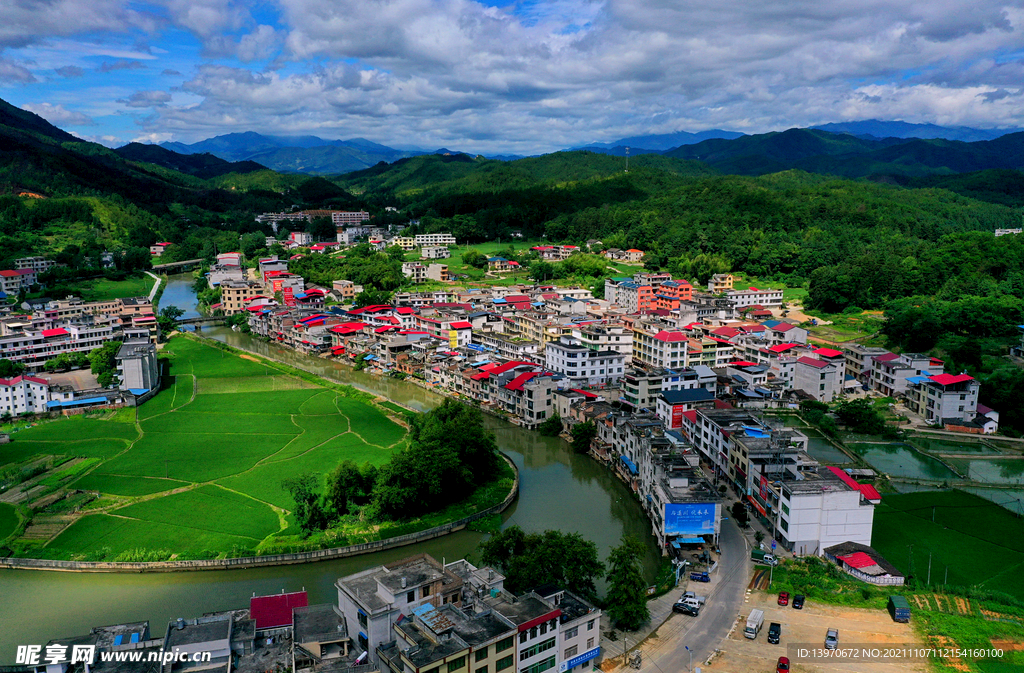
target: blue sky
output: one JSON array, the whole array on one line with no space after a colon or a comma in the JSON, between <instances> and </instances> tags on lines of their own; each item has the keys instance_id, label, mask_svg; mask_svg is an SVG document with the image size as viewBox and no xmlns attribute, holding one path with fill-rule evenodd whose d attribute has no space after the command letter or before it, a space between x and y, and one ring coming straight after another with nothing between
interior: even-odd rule
<instances>
[{"instance_id":1,"label":"blue sky","mask_svg":"<svg viewBox=\"0 0 1024 673\"><path fill-rule=\"evenodd\" d=\"M0 4L0 97L84 138L114 146L128 142L193 141L236 131L366 138L392 146L449 147L475 152L528 154L634 135L714 128L758 132L837 121L877 118L990 128L1024 127L1024 1L862 0L834 3L806 0L697 2L690 0L534 0L513 4L464 0L273 0L255 3L230 0L163 0L141 3L122 0L13 0Z\"/></svg>"}]
</instances>

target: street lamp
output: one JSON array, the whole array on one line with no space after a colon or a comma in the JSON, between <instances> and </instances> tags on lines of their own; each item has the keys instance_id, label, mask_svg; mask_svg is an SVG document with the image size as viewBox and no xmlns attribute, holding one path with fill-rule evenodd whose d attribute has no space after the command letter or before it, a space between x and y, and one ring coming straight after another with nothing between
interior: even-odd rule
<instances>
[{"instance_id":1,"label":"street lamp","mask_svg":"<svg viewBox=\"0 0 1024 673\"><path fill-rule=\"evenodd\" d=\"M686 650L689 654L689 662L688 671L692 672L692 656L693 652L689 647L684 645L684 646Z\"/></svg>"}]
</instances>

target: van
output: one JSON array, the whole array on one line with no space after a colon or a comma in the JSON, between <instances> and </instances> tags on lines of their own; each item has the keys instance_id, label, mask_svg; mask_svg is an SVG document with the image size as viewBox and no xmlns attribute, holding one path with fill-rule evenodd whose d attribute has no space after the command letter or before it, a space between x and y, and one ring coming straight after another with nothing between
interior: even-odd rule
<instances>
[{"instance_id":1,"label":"van","mask_svg":"<svg viewBox=\"0 0 1024 673\"><path fill-rule=\"evenodd\" d=\"M748 639L755 639L763 625L764 619L764 614L762 610L758 609L753 609L747 619L744 631L744 636Z\"/></svg>"},{"instance_id":2,"label":"van","mask_svg":"<svg viewBox=\"0 0 1024 673\"><path fill-rule=\"evenodd\" d=\"M770 624L767 636L768 643L773 644L779 644L781 635L781 624L774 622Z\"/></svg>"}]
</instances>

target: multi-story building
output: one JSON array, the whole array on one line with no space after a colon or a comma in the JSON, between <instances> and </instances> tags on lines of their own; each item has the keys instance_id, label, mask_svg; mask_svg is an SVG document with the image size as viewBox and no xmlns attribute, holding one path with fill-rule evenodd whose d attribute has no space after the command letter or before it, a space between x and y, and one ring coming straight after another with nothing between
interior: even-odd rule
<instances>
[{"instance_id":1,"label":"multi-story building","mask_svg":"<svg viewBox=\"0 0 1024 673\"><path fill-rule=\"evenodd\" d=\"M363 291L363 286L355 284L353 281L342 279L333 281L332 285L333 291L337 292L341 297L343 303L350 301Z\"/></svg>"},{"instance_id":2,"label":"multi-story building","mask_svg":"<svg viewBox=\"0 0 1024 673\"><path fill-rule=\"evenodd\" d=\"M627 313L636 313L642 311L654 309L656 303L654 286L646 283L640 283L630 280L618 284L615 290L615 303L622 307Z\"/></svg>"},{"instance_id":3,"label":"multi-story building","mask_svg":"<svg viewBox=\"0 0 1024 673\"><path fill-rule=\"evenodd\" d=\"M307 246L313 243L313 238L311 234L303 231L291 231L288 240L298 246Z\"/></svg>"},{"instance_id":4,"label":"multi-story building","mask_svg":"<svg viewBox=\"0 0 1024 673\"><path fill-rule=\"evenodd\" d=\"M221 291L221 308L225 315L233 315L242 312L248 307L250 299L260 294L261 285L254 281L233 280L225 282L220 285Z\"/></svg>"},{"instance_id":5,"label":"multi-story building","mask_svg":"<svg viewBox=\"0 0 1024 673\"><path fill-rule=\"evenodd\" d=\"M618 380L623 374L626 356L615 350L596 351L589 348L573 337L563 337L558 341L547 344L544 352L546 367L552 371L562 374L577 385L605 385Z\"/></svg>"},{"instance_id":6,"label":"multi-story building","mask_svg":"<svg viewBox=\"0 0 1024 673\"><path fill-rule=\"evenodd\" d=\"M735 303L736 309L741 309L752 306L758 305L762 307L781 307L783 302L783 290L759 289L752 286L745 290L727 290L724 295Z\"/></svg>"},{"instance_id":7,"label":"multi-story building","mask_svg":"<svg viewBox=\"0 0 1024 673\"><path fill-rule=\"evenodd\" d=\"M417 246L414 238L405 236L396 236L387 242L388 246L397 246L408 252L414 250Z\"/></svg>"},{"instance_id":8,"label":"multi-story building","mask_svg":"<svg viewBox=\"0 0 1024 673\"><path fill-rule=\"evenodd\" d=\"M150 252L152 256L159 257L164 253L167 248L173 245L171 242L159 242L150 246Z\"/></svg>"},{"instance_id":9,"label":"multi-story building","mask_svg":"<svg viewBox=\"0 0 1024 673\"><path fill-rule=\"evenodd\" d=\"M969 426L974 423L978 414L978 396L981 385L972 377L964 373L957 375L947 374L911 376L907 379L906 406L911 412L925 419L927 423L937 425Z\"/></svg>"},{"instance_id":10,"label":"multi-story building","mask_svg":"<svg viewBox=\"0 0 1024 673\"><path fill-rule=\"evenodd\" d=\"M917 376L930 376L943 374L943 361L922 354L912 353L904 353L899 355L888 353L877 356L872 359L871 387L885 396L892 397L905 394L907 390L909 378Z\"/></svg>"},{"instance_id":11,"label":"multi-story building","mask_svg":"<svg viewBox=\"0 0 1024 673\"><path fill-rule=\"evenodd\" d=\"M539 345L536 341L502 333L478 331L474 330L472 337L472 342L508 360L530 360L538 358L539 352Z\"/></svg>"},{"instance_id":12,"label":"multi-story building","mask_svg":"<svg viewBox=\"0 0 1024 673\"><path fill-rule=\"evenodd\" d=\"M624 355L628 361L632 356L633 332L621 324L602 323L587 323L571 327L570 333L573 338L586 347L596 351L609 350L614 350Z\"/></svg>"},{"instance_id":13,"label":"multi-story building","mask_svg":"<svg viewBox=\"0 0 1024 673\"><path fill-rule=\"evenodd\" d=\"M449 233L434 233L430 234L419 234L415 236L415 244L420 247L427 246L451 246L456 245L456 240L454 236Z\"/></svg>"},{"instance_id":14,"label":"multi-story building","mask_svg":"<svg viewBox=\"0 0 1024 673\"><path fill-rule=\"evenodd\" d=\"M47 411L49 383L43 379L31 376L19 376L11 379L0 379L0 414L9 414L15 416L25 413L41 413Z\"/></svg>"},{"instance_id":15,"label":"multi-story building","mask_svg":"<svg viewBox=\"0 0 1024 673\"><path fill-rule=\"evenodd\" d=\"M14 260L16 270L29 269L34 271L38 274L42 273L56 266L58 262L39 256L19 258Z\"/></svg>"},{"instance_id":16,"label":"multi-story building","mask_svg":"<svg viewBox=\"0 0 1024 673\"><path fill-rule=\"evenodd\" d=\"M663 390L655 400L655 409L658 417L667 429L674 430L680 429L683 424L683 414L694 409L712 409L715 405L715 394L702 386L679 390Z\"/></svg>"},{"instance_id":17,"label":"multi-story building","mask_svg":"<svg viewBox=\"0 0 1024 673\"><path fill-rule=\"evenodd\" d=\"M157 359L156 347L149 339L141 340L132 339L124 341L116 356L116 363L120 390L152 390L160 387L159 365Z\"/></svg>"},{"instance_id":18,"label":"multi-story building","mask_svg":"<svg viewBox=\"0 0 1024 673\"><path fill-rule=\"evenodd\" d=\"M639 325L634 325L633 349L632 356L633 362L655 368L674 369L688 366L689 336L684 332L652 329Z\"/></svg>"},{"instance_id":19,"label":"multi-story building","mask_svg":"<svg viewBox=\"0 0 1024 673\"><path fill-rule=\"evenodd\" d=\"M821 402L830 402L843 391L843 370L838 364L829 362L819 359L805 356L797 359L794 368L794 378L793 387L806 393Z\"/></svg>"},{"instance_id":20,"label":"multi-story building","mask_svg":"<svg viewBox=\"0 0 1024 673\"><path fill-rule=\"evenodd\" d=\"M872 377L874 358L889 353L883 348L865 346L855 343L851 345L845 346L846 371L862 384L868 384Z\"/></svg>"},{"instance_id":21,"label":"multi-story building","mask_svg":"<svg viewBox=\"0 0 1024 673\"><path fill-rule=\"evenodd\" d=\"M46 361L65 353L80 352L88 352L100 347L108 341L113 340L115 332L113 321L90 320L75 324L68 324L64 327L58 327L47 329L29 329L0 338L0 358L22 363L31 369L37 369L43 366Z\"/></svg>"},{"instance_id":22,"label":"multi-story building","mask_svg":"<svg viewBox=\"0 0 1024 673\"><path fill-rule=\"evenodd\" d=\"M378 648L393 639L392 627L401 615L409 615L419 606L428 605L436 609L444 605L462 606L463 580L425 553L410 558L375 567L338 579L335 584L338 591L338 612L343 615L350 629L358 633L357 640L359 648L370 653L370 661L383 668L388 664L379 657Z\"/></svg>"},{"instance_id":23,"label":"multi-story building","mask_svg":"<svg viewBox=\"0 0 1024 673\"><path fill-rule=\"evenodd\" d=\"M439 245L431 245L421 247L421 258L426 260L441 259L446 259L450 257L450 253L447 246Z\"/></svg>"},{"instance_id":24,"label":"multi-story building","mask_svg":"<svg viewBox=\"0 0 1024 673\"><path fill-rule=\"evenodd\" d=\"M712 294L721 294L733 289L734 277L730 274L715 274L709 279L708 288L708 292Z\"/></svg>"},{"instance_id":25,"label":"multi-story building","mask_svg":"<svg viewBox=\"0 0 1024 673\"><path fill-rule=\"evenodd\" d=\"M403 262L401 268L403 275L415 284L419 284L425 282L427 278L426 273L427 271L426 267L418 262Z\"/></svg>"},{"instance_id":26,"label":"multi-story building","mask_svg":"<svg viewBox=\"0 0 1024 673\"><path fill-rule=\"evenodd\" d=\"M343 226L361 223L370 219L370 214L366 211L335 211L331 213L332 223L336 226Z\"/></svg>"},{"instance_id":27,"label":"multi-story building","mask_svg":"<svg viewBox=\"0 0 1024 673\"><path fill-rule=\"evenodd\" d=\"M22 290L28 291L32 285L36 284L36 271L30 268L15 270L0 270L0 290L9 296L15 296Z\"/></svg>"}]
</instances>

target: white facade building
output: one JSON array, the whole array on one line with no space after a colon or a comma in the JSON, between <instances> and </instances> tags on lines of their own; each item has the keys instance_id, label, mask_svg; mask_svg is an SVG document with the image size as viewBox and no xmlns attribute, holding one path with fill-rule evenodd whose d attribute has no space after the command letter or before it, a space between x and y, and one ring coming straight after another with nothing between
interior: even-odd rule
<instances>
[{"instance_id":1,"label":"white facade building","mask_svg":"<svg viewBox=\"0 0 1024 673\"><path fill-rule=\"evenodd\" d=\"M805 474L803 479L778 481L768 486L779 499L776 526L777 539L787 548L799 555L813 554L820 555L825 548L848 541L870 546L872 532L874 505L882 499L871 486L861 490L848 476L844 479L836 472L843 472L837 468L820 468L814 473Z\"/></svg>"},{"instance_id":2,"label":"white facade building","mask_svg":"<svg viewBox=\"0 0 1024 673\"><path fill-rule=\"evenodd\" d=\"M420 234L415 236L416 245L421 247L426 246L439 246L456 245L456 240L454 236L449 233L435 233L433 234Z\"/></svg>"},{"instance_id":3,"label":"white facade building","mask_svg":"<svg viewBox=\"0 0 1024 673\"><path fill-rule=\"evenodd\" d=\"M47 380L30 376L21 376L11 379L0 379L0 414L9 413L12 417L24 413L41 413L47 410L46 404L49 399Z\"/></svg>"},{"instance_id":4,"label":"white facade building","mask_svg":"<svg viewBox=\"0 0 1024 673\"><path fill-rule=\"evenodd\" d=\"M623 375L626 356L615 350L595 351L581 344L576 338L562 336L557 342L548 343L544 350L546 366L550 370L564 375L575 383L594 385L608 384L619 379Z\"/></svg>"}]
</instances>

